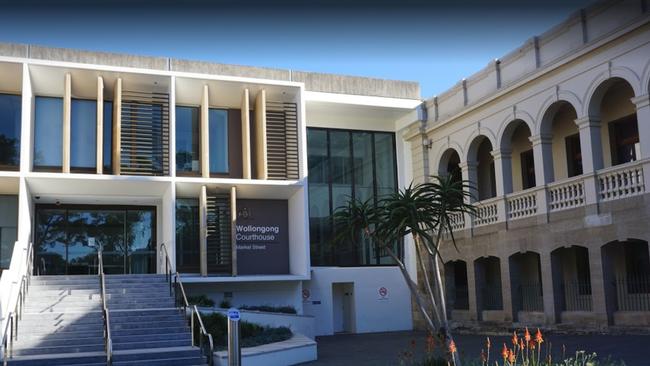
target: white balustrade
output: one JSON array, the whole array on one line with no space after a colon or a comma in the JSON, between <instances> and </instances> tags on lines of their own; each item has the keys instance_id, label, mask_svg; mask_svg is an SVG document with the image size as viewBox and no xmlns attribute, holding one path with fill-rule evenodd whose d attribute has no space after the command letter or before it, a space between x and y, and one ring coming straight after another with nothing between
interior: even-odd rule
<instances>
[{"instance_id":1,"label":"white balustrade","mask_svg":"<svg viewBox=\"0 0 650 366\"><path fill-rule=\"evenodd\" d=\"M585 196L584 183L581 177L572 180L549 184L548 188L549 206L549 211L553 212L578 207L585 205Z\"/></svg>"},{"instance_id":2,"label":"white balustrade","mask_svg":"<svg viewBox=\"0 0 650 366\"><path fill-rule=\"evenodd\" d=\"M638 163L626 164L621 166L617 166L605 169L598 172L598 179L599 197L601 201L608 201L621 198L629 197L645 193L645 188L643 174L643 164Z\"/></svg>"},{"instance_id":3,"label":"white balustrade","mask_svg":"<svg viewBox=\"0 0 650 366\"><path fill-rule=\"evenodd\" d=\"M456 231L464 229L465 225L464 213L450 213L449 216L452 231Z\"/></svg>"},{"instance_id":4,"label":"white balustrade","mask_svg":"<svg viewBox=\"0 0 650 366\"><path fill-rule=\"evenodd\" d=\"M537 190L533 189L515 193L508 196L507 201L508 219L519 219L534 216L537 212Z\"/></svg>"},{"instance_id":5,"label":"white balustrade","mask_svg":"<svg viewBox=\"0 0 650 366\"><path fill-rule=\"evenodd\" d=\"M497 203L495 199L491 199L485 201L479 202L476 206L476 215L474 219L474 226L479 226L491 224L498 222L498 207Z\"/></svg>"}]
</instances>

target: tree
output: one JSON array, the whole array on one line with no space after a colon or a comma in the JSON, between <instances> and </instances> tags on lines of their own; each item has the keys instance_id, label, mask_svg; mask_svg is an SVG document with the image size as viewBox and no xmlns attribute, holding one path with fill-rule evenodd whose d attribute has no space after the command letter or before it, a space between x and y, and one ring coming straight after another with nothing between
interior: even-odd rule
<instances>
[{"instance_id":1,"label":"tree","mask_svg":"<svg viewBox=\"0 0 650 366\"><path fill-rule=\"evenodd\" d=\"M334 219L336 234L334 241L337 245L341 244L360 243L364 236L374 242L378 250L383 250L394 260L401 272L420 312L424 318L430 333L441 335L449 348L452 339L447 320L444 285L441 272L443 263L440 253L444 233L448 233L452 243L456 247L452 229L453 216L466 214L475 215L475 207L466 202L470 194L470 185L449 175L442 177L432 177L432 182L408 186L395 193L379 199L376 204L371 200L363 202L353 199L335 210ZM412 235L415 246L418 266L423 276L424 288L424 295L419 291L415 280L411 278L403 262L394 249L394 243L404 243L403 238L408 235ZM454 363L460 365L457 353L453 353Z\"/></svg>"}]
</instances>

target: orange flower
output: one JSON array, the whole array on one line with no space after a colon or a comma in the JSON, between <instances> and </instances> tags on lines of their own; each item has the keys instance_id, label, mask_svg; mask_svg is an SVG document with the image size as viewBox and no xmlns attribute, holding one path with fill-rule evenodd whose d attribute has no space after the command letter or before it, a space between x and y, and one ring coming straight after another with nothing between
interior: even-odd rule
<instances>
[{"instance_id":1,"label":"orange flower","mask_svg":"<svg viewBox=\"0 0 650 366\"><path fill-rule=\"evenodd\" d=\"M531 340L530 342L529 340L528 347L533 350L534 350L536 345L535 341Z\"/></svg>"},{"instance_id":2,"label":"orange flower","mask_svg":"<svg viewBox=\"0 0 650 366\"><path fill-rule=\"evenodd\" d=\"M531 336L527 327L525 329L524 338L526 342L529 342L531 340Z\"/></svg>"},{"instance_id":3,"label":"orange flower","mask_svg":"<svg viewBox=\"0 0 650 366\"><path fill-rule=\"evenodd\" d=\"M508 362L512 364L514 364L515 360L515 353L511 350L509 350L508 353Z\"/></svg>"},{"instance_id":4,"label":"orange flower","mask_svg":"<svg viewBox=\"0 0 650 366\"><path fill-rule=\"evenodd\" d=\"M509 352L508 348L507 348L505 343L504 342L503 347L501 353L502 356L505 361L508 357Z\"/></svg>"},{"instance_id":5,"label":"orange flower","mask_svg":"<svg viewBox=\"0 0 650 366\"><path fill-rule=\"evenodd\" d=\"M525 347L525 344L523 339L520 339L519 342L519 346L522 351Z\"/></svg>"},{"instance_id":6,"label":"orange flower","mask_svg":"<svg viewBox=\"0 0 650 366\"><path fill-rule=\"evenodd\" d=\"M489 350L491 347L491 342L489 337L487 337L486 344L487 349Z\"/></svg>"},{"instance_id":7,"label":"orange flower","mask_svg":"<svg viewBox=\"0 0 650 366\"><path fill-rule=\"evenodd\" d=\"M457 351L455 343L452 339L451 342L449 344L449 352L453 355Z\"/></svg>"},{"instance_id":8,"label":"orange flower","mask_svg":"<svg viewBox=\"0 0 650 366\"><path fill-rule=\"evenodd\" d=\"M517 335L516 330L514 333L513 331L512 342L514 346L518 346L518 344L519 344Z\"/></svg>"},{"instance_id":9,"label":"orange flower","mask_svg":"<svg viewBox=\"0 0 650 366\"><path fill-rule=\"evenodd\" d=\"M538 344L538 345L542 343L543 341L542 333L541 332L538 327L536 334L535 335L535 340Z\"/></svg>"}]
</instances>

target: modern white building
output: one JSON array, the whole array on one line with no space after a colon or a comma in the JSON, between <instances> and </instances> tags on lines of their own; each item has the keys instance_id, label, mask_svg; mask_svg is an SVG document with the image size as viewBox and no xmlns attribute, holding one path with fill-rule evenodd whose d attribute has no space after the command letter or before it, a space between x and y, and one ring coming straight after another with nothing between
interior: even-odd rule
<instances>
[{"instance_id":1,"label":"modern white building","mask_svg":"<svg viewBox=\"0 0 650 366\"><path fill-rule=\"evenodd\" d=\"M333 247L331 213L349 198L375 198L436 174L456 174L474 184L478 217L455 217L460 250L444 250L451 319L463 324L587 324L600 327L650 325L649 183L650 179L650 15L647 0L601 2L580 11L436 97L422 100L417 83L263 68L0 43L0 265L4 270L0 284L0 314L3 318L15 301L25 256L34 260L30 275L66 275L96 273L96 248L103 247L106 274L165 273L167 253L190 293L237 305L293 306L299 314L315 317L315 335L412 329L420 323L399 269L369 242L351 248ZM402 255L412 276L417 277L412 243L406 238Z\"/></svg>"}]
</instances>

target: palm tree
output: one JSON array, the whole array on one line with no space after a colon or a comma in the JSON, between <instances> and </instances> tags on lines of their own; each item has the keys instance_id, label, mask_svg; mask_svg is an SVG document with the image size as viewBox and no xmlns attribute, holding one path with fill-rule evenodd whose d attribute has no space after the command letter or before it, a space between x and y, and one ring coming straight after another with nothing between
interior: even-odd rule
<instances>
[{"instance_id":1,"label":"palm tree","mask_svg":"<svg viewBox=\"0 0 650 366\"><path fill-rule=\"evenodd\" d=\"M353 244L361 243L363 237L371 239L378 248L385 251L394 260L401 272L421 314L424 318L430 333L442 335L448 346L452 340L446 316L445 295L441 272L442 261L440 251L444 233L448 233L452 243L456 246L452 228L452 215L475 214L475 207L467 203L471 186L466 182L460 181L449 175L442 177L434 177L432 182L409 186L379 200L376 204L371 200L363 202L353 199L335 210L334 219L337 234L334 240L336 244ZM395 242L403 244L403 238L409 234L413 237L418 266L423 275L424 295L418 289L416 282L410 276L403 262L396 253L393 246ZM456 365L460 363L456 352L453 360Z\"/></svg>"}]
</instances>

